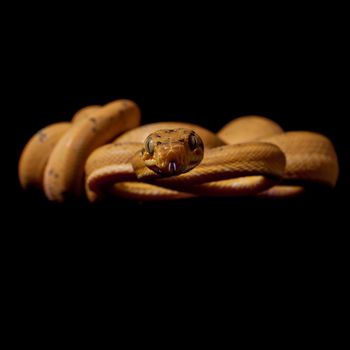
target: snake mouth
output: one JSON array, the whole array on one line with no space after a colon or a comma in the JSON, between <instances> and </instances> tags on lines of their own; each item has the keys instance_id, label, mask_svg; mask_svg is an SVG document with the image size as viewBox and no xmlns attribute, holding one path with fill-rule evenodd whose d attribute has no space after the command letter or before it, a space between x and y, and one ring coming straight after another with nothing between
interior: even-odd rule
<instances>
[{"instance_id":1,"label":"snake mouth","mask_svg":"<svg viewBox=\"0 0 350 350\"><path fill-rule=\"evenodd\" d=\"M166 165L168 166L160 167L156 165L148 166L149 168L158 174L162 176L171 176L178 175L182 173L183 173L183 167L179 166L179 164L175 161L168 161L170 162Z\"/></svg>"},{"instance_id":2,"label":"snake mouth","mask_svg":"<svg viewBox=\"0 0 350 350\"><path fill-rule=\"evenodd\" d=\"M170 174L172 174L176 173L177 169L177 165L175 161L170 161L168 165L168 170Z\"/></svg>"}]
</instances>

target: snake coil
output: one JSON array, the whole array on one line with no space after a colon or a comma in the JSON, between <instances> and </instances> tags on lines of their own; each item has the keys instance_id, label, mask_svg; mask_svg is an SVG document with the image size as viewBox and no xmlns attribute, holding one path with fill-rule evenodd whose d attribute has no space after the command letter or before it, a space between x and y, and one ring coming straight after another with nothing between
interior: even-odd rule
<instances>
[{"instance_id":1,"label":"snake coil","mask_svg":"<svg viewBox=\"0 0 350 350\"><path fill-rule=\"evenodd\" d=\"M22 152L19 163L19 177L21 185L24 189L35 188L43 192L49 200L62 202L70 198L86 196L91 202L110 195L139 200L159 200L185 198L200 196L233 196L252 195L276 197L287 197L301 194L309 184L332 187L336 184L339 170L337 156L331 141L326 137L318 133L303 131L284 132L278 124L266 118L258 116L246 116L235 119L227 124L216 134L198 125L175 122L163 122L140 126L140 109L134 102L127 100L117 100L102 106L89 106L82 109L75 114L71 122L63 122L50 125L37 132L29 141ZM170 176L161 176L167 171L171 171Z\"/></svg>"}]
</instances>

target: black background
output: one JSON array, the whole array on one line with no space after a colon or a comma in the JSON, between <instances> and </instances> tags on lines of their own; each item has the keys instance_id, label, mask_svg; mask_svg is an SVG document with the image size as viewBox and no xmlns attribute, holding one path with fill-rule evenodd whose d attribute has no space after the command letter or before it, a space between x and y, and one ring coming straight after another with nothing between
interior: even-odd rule
<instances>
[{"instance_id":1,"label":"black background","mask_svg":"<svg viewBox=\"0 0 350 350\"><path fill-rule=\"evenodd\" d=\"M153 19L122 10L107 20L95 21L97 16L85 16L79 12L56 22L50 17L35 28L28 24L18 37L10 40L7 92L6 110L5 160L10 166L7 171L5 220L10 224L4 237L9 239L7 264L16 270L11 275L24 287L34 284L34 289L44 281L50 295L60 281L64 285L87 285L89 280L107 289L112 279L124 293L138 298L159 283L165 296L171 290L177 290L180 294L198 284L204 291L216 286L225 296L235 290L242 298L245 294L257 308L262 302L254 302L257 294L275 290L272 297L275 301L287 297L290 311L302 301L320 315L319 303L326 298L325 290L332 289L332 307L337 307L337 296L344 292L342 273L347 259L346 240L347 223L343 218L348 178L348 164L346 130L348 115L345 90L341 84L348 82L345 66L344 22L332 14L296 11L288 19L282 11L279 16L266 17L258 13L246 12L244 18L235 13L204 14L198 9L187 16L186 11ZM215 131L234 118L246 114L258 114L271 118L287 130L310 130L326 134L334 144L340 161L340 178L335 190L308 194L299 198L277 201L268 201L249 198L201 199L174 202L140 203L120 200L94 205L81 202L58 205L23 192L18 185L17 165L21 150L30 137L43 126L62 120L69 120L78 109L91 104L103 104L118 98L132 99L141 107L143 123L167 120L184 120L196 123ZM323 304L323 311L331 310L330 304Z\"/></svg>"},{"instance_id":2,"label":"black background","mask_svg":"<svg viewBox=\"0 0 350 350\"><path fill-rule=\"evenodd\" d=\"M48 71L47 76L38 68L28 73L20 84L16 107L15 138L15 151L11 160L12 176L11 200L20 218L16 222L25 232L26 239L32 240L33 234L40 241L56 237L61 244L72 241L79 246L88 239L97 240L104 248L105 240L115 242L133 237L137 240L157 242L173 240L182 246L189 244L193 248L204 241L225 250L236 245L236 240L242 240L246 248L257 245L260 256L260 245L263 241L268 251L283 255L288 250L293 260L295 249L307 249L307 255L320 244L324 247L335 249L343 234L340 223L343 204L340 199L345 189L346 170L344 141L341 136L344 113L339 108L340 97L334 93L334 83L321 73L313 59L304 59L296 65L291 63L283 69L266 59L262 61L258 51L253 57L236 61L222 56L223 61L208 62L199 55L184 58L165 53L161 62L141 64L129 62L126 56L120 63L116 58L111 59L101 72L94 69L85 68L84 63L77 62L68 70L63 66ZM234 118L246 114L260 114L275 120L286 130L312 130L325 134L333 141L339 156L341 171L338 185L334 190L309 194L300 198L278 201L257 200L252 198L199 199L188 201L153 203L141 203L118 200L104 204L92 205L85 202L59 205L29 195L19 188L16 172L18 158L23 147L29 138L43 126L62 120L69 120L77 109L90 104L103 104L117 98L129 98L138 103L141 109L143 123L165 120L182 120L200 124L215 131Z\"/></svg>"},{"instance_id":3,"label":"black background","mask_svg":"<svg viewBox=\"0 0 350 350\"><path fill-rule=\"evenodd\" d=\"M208 223L216 227L225 227L224 231L235 236L237 228L252 225L255 231L270 224L273 231L280 232L280 228L276 221L293 224L298 232L302 231L301 221L312 230L313 225L330 224L333 231L344 185L346 163L341 161L345 154L339 128L343 114L336 111L338 101L334 100L334 87L330 82L313 74L311 62L307 72L283 71L281 76L253 61L248 73L244 75L239 67L233 67L227 62L223 67L217 66L208 71L198 58L198 65L183 66L176 60L170 61L176 70L168 72L160 66L149 66L149 70L121 68L110 65L106 72L83 76L78 67L67 72L26 78L32 81L37 77L37 85L31 87L26 84L20 99L25 108L16 122L16 136L15 153L12 162L16 196L12 200L33 226L43 216L61 217L61 221L66 218L77 223L77 231L86 224L89 228L91 223L101 224L104 211L110 212L111 220L104 223L118 236L120 231L119 224L115 227L111 221L130 218L131 228L150 233L183 232L189 230L202 231ZM143 123L165 120L181 120L200 124L215 131L234 118L242 115L253 114L263 115L276 121L286 130L313 130L327 135L333 142L339 155L341 170L338 186L332 191L310 193L300 198L280 201L270 201L234 198L228 199L201 199L190 201L158 203L137 203L120 200L108 204L92 205L81 202L73 205L57 205L40 198L35 198L25 193L19 188L16 174L18 157L27 140L41 127L62 120L69 120L76 110L90 104L103 104L118 98L129 98L138 103L141 109ZM92 222L87 224L86 213ZM252 218L260 218L261 222L257 222ZM132 217L138 217L136 223Z\"/></svg>"},{"instance_id":4,"label":"black background","mask_svg":"<svg viewBox=\"0 0 350 350\"><path fill-rule=\"evenodd\" d=\"M328 58L322 59L323 46L312 47L275 43L275 47L262 45L259 38L247 47L243 45L237 49L220 44L211 48L196 47L197 41L184 42L184 46L163 44L156 48L149 44L144 49L131 47L116 40L115 50L95 59L96 53L86 58L89 50L79 47L68 55L63 47L42 57L38 55L22 64L18 69L14 85L13 108L10 112L15 133L9 133L9 140L15 143L10 152L11 176L10 200L33 228L37 222L47 215L56 223L55 217L61 217L59 221L70 220L80 227L103 223L118 236L120 231L119 224L114 228L113 219L138 217L127 230L154 232L162 235L168 232L201 231L209 224L215 227L223 227L234 236L238 227L244 227L246 221L256 231L268 224L274 232L281 232L282 227L274 224L276 220L293 225L298 232L302 231L301 220L312 232L316 226L326 224L334 231L336 227L340 199L345 190L346 174L347 169L345 139L343 100L345 95L339 85L337 66L327 62ZM58 121L69 120L78 109L91 104L103 104L118 98L130 98L140 105L142 113L142 122L146 123L164 120L179 120L197 123L215 131L234 118L248 114L259 114L273 119L286 130L311 130L325 134L332 140L339 156L341 170L338 186L332 191L310 194L301 198L276 202L247 199L205 199L168 203L136 203L117 200L113 203L94 206L77 203L73 207L53 204L39 198L33 198L19 188L17 176L17 163L21 150L29 138L42 127ZM102 220L101 214L110 210L111 222ZM253 219L260 217L261 222ZM87 212L91 223L86 218Z\"/></svg>"}]
</instances>

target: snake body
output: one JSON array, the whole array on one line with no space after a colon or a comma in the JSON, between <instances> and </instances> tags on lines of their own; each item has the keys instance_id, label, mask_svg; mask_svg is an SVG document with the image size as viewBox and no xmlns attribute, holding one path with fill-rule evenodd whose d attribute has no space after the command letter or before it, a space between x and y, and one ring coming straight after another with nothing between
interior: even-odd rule
<instances>
[{"instance_id":1,"label":"snake body","mask_svg":"<svg viewBox=\"0 0 350 350\"><path fill-rule=\"evenodd\" d=\"M70 198L86 196L91 202L112 195L131 199L148 200L187 198L198 196L232 196L251 195L283 197L301 194L309 183L332 187L336 184L339 170L336 153L330 140L321 134L303 131L286 132L276 123L266 118L258 116L247 116L238 118L228 123L216 134L200 126L188 123L170 122L156 123L140 126L140 110L134 102L127 100L116 100L104 106L88 106L77 112L70 123L66 122L53 124L41 130L29 140L22 153L19 163L19 177L22 187L26 189L34 187L44 192L49 200L62 202Z\"/></svg>"}]
</instances>

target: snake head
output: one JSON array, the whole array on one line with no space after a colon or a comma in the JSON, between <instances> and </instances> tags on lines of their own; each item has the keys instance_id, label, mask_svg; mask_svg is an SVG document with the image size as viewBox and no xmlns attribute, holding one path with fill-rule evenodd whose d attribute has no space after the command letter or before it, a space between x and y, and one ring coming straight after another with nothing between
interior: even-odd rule
<instances>
[{"instance_id":1,"label":"snake head","mask_svg":"<svg viewBox=\"0 0 350 350\"><path fill-rule=\"evenodd\" d=\"M154 132L147 137L144 143L144 147L141 153L142 160L147 167L161 176L172 176L187 172L199 164L203 158L204 152L204 147L202 139L194 131L187 129L179 128L177 129L164 129Z\"/></svg>"}]
</instances>

